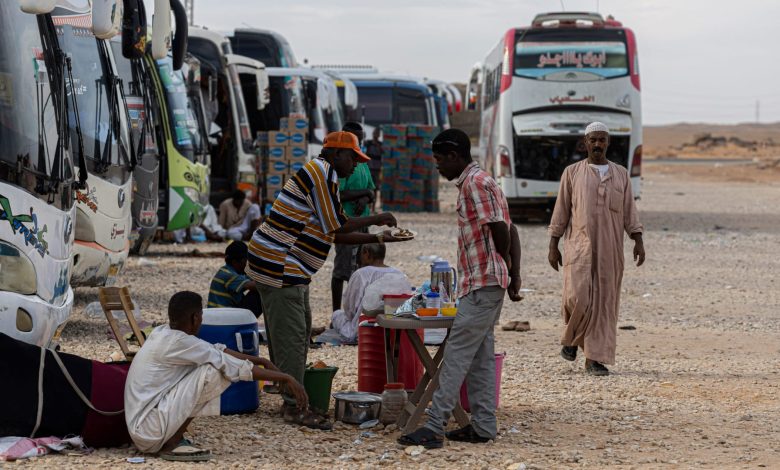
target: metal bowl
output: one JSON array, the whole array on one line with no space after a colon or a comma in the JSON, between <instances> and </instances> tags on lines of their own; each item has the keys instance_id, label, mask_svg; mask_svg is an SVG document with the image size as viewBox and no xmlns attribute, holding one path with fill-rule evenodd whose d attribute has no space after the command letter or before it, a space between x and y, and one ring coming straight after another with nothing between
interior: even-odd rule
<instances>
[{"instance_id":1,"label":"metal bowl","mask_svg":"<svg viewBox=\"0 0 780 470\"><path fill-rule=\"evenodd\" d=\"M350 391L352 392L339 392L332 395L335 400L335 420L350 424L361 424L367 421L378 419L381 409L381 395L374 393Z\"/></svg>"}]
</instances>

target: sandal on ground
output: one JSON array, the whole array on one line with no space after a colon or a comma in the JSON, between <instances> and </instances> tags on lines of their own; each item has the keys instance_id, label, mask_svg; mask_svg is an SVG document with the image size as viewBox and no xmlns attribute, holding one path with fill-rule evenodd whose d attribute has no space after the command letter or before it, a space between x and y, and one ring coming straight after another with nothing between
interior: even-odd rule
<instances>
[{"instance_id":1,"label":"sandal on ground","mask_svg":"<svg viewBox=\"0 0 780 470\"><path fill-rule=\"evenodd\" d=\"M284 422L291 424L296 424L307 427L312 429L329 431L332 430L332 424L327 416L321 415L309 410L305 411L300 411L295 407L286 404L282 406L282 414Z\"/></svg>"},{"instance_id":2,"label":"sandal on ground","mask_svg":"<svg viewBox=\"0 0 780 470\"><path fill-rule=\"evenodd\" d=\"M561 350L560 354L562 358L568 361L575 361L577 353L577 346L563 346Z\"/></svg>"},{"instance_id":3,"label":"sandal on ground","mask_svg":"<svg viewBox=\"0 0 780 470\"><path fill-rule=\"evenodd\" d=\"M443 447L444 441L442 436L438 435L428 428L422 427L413 432L412 433L400 436L397 440L398 443L405 446L422 446L427 449L438 449Z\"/></svg>"},{"instance_id":4,"label":"sandal on ground","mask_svg":"<svg viewBox=\"0 0 780 470\"><path fill-rule=\"evenodd\" d=\"M273 394L280 394L280 390L278 386L274 383L270 383L263 386L263 391L264 393Z\"/></svg>"},{"instance_id":5,"label":"sandal on ground","mask_svg":"<svg viewBox=\"0 0 780 470\"><path fill-rule=\"evenodd\" d=\"M510 321L506 323L500 328L504 331L514 331L520 322L521 321Z\"/></svg>"},{"instance_id":6,"label":"sandal on ground","mask_svg":"<svg viewBox=\"0 0 780 470\"><path fill-rule=\"evenodd\" d=\"M517 325L515 326L514 331L523 332L530 331L531 327L530 328L530 323L527 321L519 321Z\"/></svg>"},{"instance_id":7,"label":"sandal on ground","mask_svg":"<svg viewBox=\"0 0 780 470\"><path fill-rule=\"evenodd\" d=\"M193 446L192 442L186 439L182 439L178 445L173 449L169 451L163 452L159 455L163 460L172 461L197 462L202 462L210 460L212 457L211 451L197 448Z\"/></svg>"},{"instance_id":8,"label":"sandal on ground","mask_svg":"<svg viewBox=\"0 0 780 470\"><path fill-rule=\"evenodd\" d=\"M490 442L491 438L480 436L470 423L469 425L454 431L446 432L445 435L448 440L472 443L485 443Z\"/></svg>"},{"instance_id":9,"label":"sandal on ground","mask_svg":"<svg viewBox=\"0 0 780 470\"><path fill-rule=\"evenodd\" d=\"M586 371L589 375L598 376L609 376L609 370L602 364L598 362L594 361L587 361L585 367Z\"/></svg>"}]
</instances>

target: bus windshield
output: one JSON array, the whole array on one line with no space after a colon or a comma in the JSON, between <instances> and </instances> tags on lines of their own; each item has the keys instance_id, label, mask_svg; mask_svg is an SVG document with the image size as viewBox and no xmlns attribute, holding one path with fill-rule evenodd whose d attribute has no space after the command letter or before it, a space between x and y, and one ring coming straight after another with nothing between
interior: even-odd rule
<instances>
[{"instance_id":1,"label":"bus windshield","mask_svg":"<svg viewBox=\"0 0 780 470\"><path fill-rule=\"evenodd\" d=\"M91 167L99 161L112 166L120 166L127 161L126 156L120 155L117 141L119 129L119 116L112 117L113 110L109 98L109 92L118 93L111 86L109 76L105 71L99 48L98 42L89 29L67 25L56 27L64 53L71 56L72 63L73 83L68 83L68 93L75 93L78 106L79 116L84 144L84 152ZM71 133L75 143L75 120L71 118Z\"/></svg>"},{"instance_id":2,"label":"bus windshield","mask_svg":"<svg viewBox=\"0 0 780 470\"><path fill-rule=\"evenodd\" d=\"M589 29L563 28L561 29L532 29L519 33L515 48L514 74L520 77L556 81L575 81L602 80L625 76L629 73L627 50L624 31L620 29Z\"/></svg>"},{"instance_id":3,"label":"bus windshield","mask_svg":"<svg viewBox=\"0 0 780 470\"><path fill-rule=\"evenodd\" d=\"M171 58L167 57L156 61L161 82L165 91L168 111L168 119L170 124L173 143L177 150L186 158L191 161L195 161L196 144L200 142L201 138L196 118L187 95L187 90L181 71L174 71Z\"/></svg>"},{"instance_id":4,"label":"bus windshield","mask_svg":"<svg viewBox=\"0 0 780 470\"><path fill-rule=\"evenodd\" d=\"M359 103L358 108L350 112L350 120L359 121L364 117L366 123L374 126L393 123L393 89L390 87L377 88L373 87L359 87Z\"/></svg>"},{"instance_id":5,"label":"bus windshield","mask_svg":"<svg viewBox=\"0 0 780 470\"><path fill-rule=\"evenodd\" d=\"M39 177L47 178L51 177L66 181L72 179L73 172L67 153L55 161L58 138L55 101L44 60L39 31L35 16L22 13L16 2L0 2L0 161L0 180L12 181L34 195ZM23 169L21 174L15 174L18 164ZM57 206L62 203L57 197ZM66 202L65 207L71 206Z\"/></svg>"}]
</instances>

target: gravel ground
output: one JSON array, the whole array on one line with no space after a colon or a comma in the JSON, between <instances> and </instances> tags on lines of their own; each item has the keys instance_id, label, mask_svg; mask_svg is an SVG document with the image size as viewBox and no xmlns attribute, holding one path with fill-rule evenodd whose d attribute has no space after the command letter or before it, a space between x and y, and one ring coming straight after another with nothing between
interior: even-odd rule
<instances>
[{"instance_id":1,"label":"gravel ground","mask_svg":"<svg viewBox=\"0 0 780 470\"><path fill-rule=\"evenodd\" d=\"M519 304L505 303L502 320L529 319L533 330L527 333L497 331L497 351L506 351L499 415L500 435L488 445L454 445L412 457L394 443L398 433L379 429L366 438L353 426L337 426L333 432L320 432L284 425L275 413L281 403L278 396L262 395L260 409L253 415L197 419L190 430L197 444L213 450L218 468L356 468L397 467L510 469L605 467L646 468L729 468L780 467L779 375L780 291L778 285L780 233L780 188L777 183L750 184L694 179L647 167L639 214L646 227L647 264L641 268L626 264L620 326L635 326L635 330L619 330L617 363L610 378L594 378L584 375L582 358L572 365L558 357L560 276L547 265L547 237L543 224L521 226L524 287L535 289ZM157 245L145 258L131 258L118 284L129 285L146 321L163 321L168 297L178 289L206 292L210 278L220 264L220 259L173 256L197 247ZM399 225L418 231L418 240L389 248L388 263L404 270L418 285L428 276L428 266L415 257L436 254L455 261L454 186L447 182L442 191L442 214L399 214ZM81 311L97 297L94 289L78 289L74 316L61 337L63 350L102 360L118 349L107 337L105 320L87 318ZM125 459L136 454L133 449L100 449L88 457L53 456L19 464L54 468L90 466L110 468L133 467ZM340 367L334 389L347 390L356 388L356 347L325 348L311 352L309 356ZM331 260L311 284L315 324L326 325L329 318ZM169 468L185 467L148 457L146 465ZM196 245L200 250L221 250L223 245Z\"/></svg>"}]
</instances>

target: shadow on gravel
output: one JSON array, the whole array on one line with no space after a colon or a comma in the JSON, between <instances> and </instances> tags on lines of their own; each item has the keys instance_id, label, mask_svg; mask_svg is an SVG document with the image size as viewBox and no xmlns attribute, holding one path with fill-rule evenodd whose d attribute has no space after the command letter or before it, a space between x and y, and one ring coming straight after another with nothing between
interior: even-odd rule
<instances>
[{"instance_id":1,"label":"shadow on gravel","mask_svg":"<svg viewBox=\"0 0 780 470\"><path fill-rule=\"evenodd\" d=\"M754 214L675 212L661 211L641 211L639 217L647 231L692 232L706 233L713 232L771 233L777 233L777 229L780 224L780 214Z\"/></svg>"}]
</instances>

